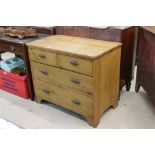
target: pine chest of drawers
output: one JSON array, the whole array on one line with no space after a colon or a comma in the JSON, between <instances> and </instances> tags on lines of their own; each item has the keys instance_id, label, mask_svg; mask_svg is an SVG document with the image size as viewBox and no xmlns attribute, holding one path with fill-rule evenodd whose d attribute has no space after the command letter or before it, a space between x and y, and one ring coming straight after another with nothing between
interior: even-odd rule
<instances>
[{"instance_id":1,"label":"pine chest of drawers","mask_svg":"<svg viewBox=\"0 0 155 155\"><path fill-rule=\"evenodd\" d=\"M94 127L98 125L100 119L104 111L111 106L115 108L118 104L119 84L120 66L120 62L121 44L112 42L102 41L90 39L84 39L80 38L61 35L57 35L48 37L27 44L29 53L33 81L36 101L40 104L42 100L45 100L63 107L79 114L85 117L90 125Z\"/></svg>"}]
</instances>

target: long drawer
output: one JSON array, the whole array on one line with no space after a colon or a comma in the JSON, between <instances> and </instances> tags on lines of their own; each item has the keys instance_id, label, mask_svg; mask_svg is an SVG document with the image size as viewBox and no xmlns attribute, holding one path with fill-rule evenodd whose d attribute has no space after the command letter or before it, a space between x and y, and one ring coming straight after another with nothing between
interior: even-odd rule
<instances>
[{"instance_id":1,"label":"long drawer","mask_svg":"<svg viewBox=\"0 0 155 155\"><path fill-rule=\"evenodd\" d=\"M61 106L78 113L88 115L88 116L92 115L92 106L93 100L92 98L75 92L55 85L50 85L46 83L36 79L33 80L34 83L35 95L40 97L50 102L55 103Z\"/></svg>"},{"instance_id":2,"label":"long drawer","mask_svg":"<svg viewBox=\"0 0 155 155\"><path fill-rule=\"evenodd\" d=\"M84 94L88 95L92 95L93 88L92 83L92 77L80 74L65 70L58 68L45 65L34 62L31 62L31 65L33 78L35 78L48 83L55 84L69 88L73 89L74 90L82 91Z\"/></svg>"},{"instance_id":3,"label":"long drawer","mask_svg":"<svg viewBox=\"0 0 155 155\"><path fill-rule=\"evenodd\" d=\"M53 66L57 66L57 54L53 52L54 53L50 52L44 50L38 49L29 48L29 54L30 60L41 63Z\"/></svg>"}]
</instances>

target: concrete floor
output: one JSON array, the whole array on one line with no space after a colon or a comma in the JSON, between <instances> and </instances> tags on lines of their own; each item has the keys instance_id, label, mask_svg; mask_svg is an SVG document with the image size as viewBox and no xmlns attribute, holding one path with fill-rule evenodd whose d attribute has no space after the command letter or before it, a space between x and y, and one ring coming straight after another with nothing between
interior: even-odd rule
<instances>
[{"instance_id":1,"label":"concrete floor","mask_svg":"<svg viewBox=\"0 0 155 155\"><path fill-rule=\"evenodd\" d=\"M85 120L80 116L64 109L49 103L43 104L38 104L29 100L27 100L1 90L0 91L0 128L29 128L27 129L34 128L81 128L79 129L86 128L91 128ZM142 128L155 128L155 105L150 100L147 94L141 89L139 93L134 93L135 82L135 78L132 82L131 92L126 92L124 88L123 91L122 89L120 98L119 105L116 109L109 108L103 115L99 124L97 128ZM14 57L14 54L6 53L2 55L3 59Z\"/></svg>"},{"instance_id":2,"label":"concrete floor","mask_svg":"<svg viewBox=\"0 0 155 155\"><path fill-rule=\"evenodd\" d=\"M77 115L66 110L49 103L43 104L37 104L34 102L16 96L1 90L0 91L0 117L5 119L23 128L67 128L91 128L83 118ZM146 93L141 89L138 94L134 92L135 81L133 81L131 91L127 93L124 89L121 93L121 97L119 102L119 106L115 110L111 108L106 111L103 115L101 119L100 123L97 128L101 129L104 128L155 128L155 106L150 100Z\"/></svg>"},{"instance_id":3,"label":"concrete floor","mask_svg":"<svg viewBox=\"0 0 155 155\"><path fill-rule=\"evenodd\" d=\"M11 122L8 121L4 119L0 118L0 129L19 129L21 128Z\"/></svg>"}]
</instances>

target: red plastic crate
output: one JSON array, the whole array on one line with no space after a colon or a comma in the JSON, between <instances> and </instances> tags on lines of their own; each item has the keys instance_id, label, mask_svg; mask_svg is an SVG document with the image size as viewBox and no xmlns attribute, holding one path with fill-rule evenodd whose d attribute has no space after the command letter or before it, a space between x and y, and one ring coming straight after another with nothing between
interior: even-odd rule
<instances>
[{"instance_id":1,"label":"red plastic crate","mask_svg":"<svg viewBox=\"0 0 155 155\"><path fill-rule=\"evenodd\" d=\"M0 71L0 89L4 90L16 95L27 99L31 97L30 96L28 86L28 79L27 75L21 76L11 73L1 70Z\"/></svg>"}]
</instances>

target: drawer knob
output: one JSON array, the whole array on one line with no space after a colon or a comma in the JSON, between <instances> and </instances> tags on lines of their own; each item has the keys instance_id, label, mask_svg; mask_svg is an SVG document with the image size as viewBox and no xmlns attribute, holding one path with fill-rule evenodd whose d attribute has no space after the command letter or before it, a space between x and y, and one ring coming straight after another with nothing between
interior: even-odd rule
<instances>
[{"instance_id":1,"label":"drawer knob","mask_svg":"<svg viewBox=\"0 0 155 155\"><path fill-rule=\"evenodd\" d=\"M10 46L10 50L13 51L15 51L15 47L14 46Z\"/></svg>"},{"instance_id":2,"label":"drawer knob","mask_svg":"<svg viewBox=\"0 0 155 155\"><path fill-rule=\"evenodd\" d=\"M43 59L46 58L45 54L41 53L38 55L38 56Z\"/></svg>"},{"instance_id":3,"label":"drawer knob","mask_svg":"<svg viewBox=\"0 0 155 155\"><path fill-rule=\"evenodd\" d=\"M75 60L71 60L70 63L71 64L75 66L78 66L79 65L77 61Z\"/></svg>"},{"instance_id":4,"label":"drawer knob","mask_svg":"<svg viewBox=\"0 0 155 155\"><path fill-rule=\"evenodd\" d=\"M51 92L47 89L42 89L43 92L47 94L49 94Z\"/></svg>"},{"instance_id":5,"label":"drawer knob","mask_svg":"<svg viewBox=\"0 0 155 155\"><path fill-rule=\"evenodd\" d=\"M80 84L80 80L76 79L71 79L72 82L76 84Z\"/></svg>"},{"instance_id":6,"label":"drawer knob","mask_svg":"<svg viewBox=\"0 0 155 155\"><path fill-rule=\"evenodd\" d=\"M80 101L76 99L73 99L72 102L73 103L77 105L80 105Z\"/></svg>"},{"instance_id":7,"label":"drawer knob","mask_svg":"<svg viewBox=\"0 0 155 155\"><path fill-rule=\"evenodd\" d=\"M48 75L48 71L46 70L41 70L40 72L45 75Z\"/></svg>"}]
</instances>

